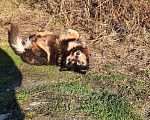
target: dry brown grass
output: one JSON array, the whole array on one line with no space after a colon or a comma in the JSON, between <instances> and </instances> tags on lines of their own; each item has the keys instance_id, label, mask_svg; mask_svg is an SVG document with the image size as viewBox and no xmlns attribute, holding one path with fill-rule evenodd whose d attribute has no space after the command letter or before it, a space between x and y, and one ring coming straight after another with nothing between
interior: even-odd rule
<instances>
[{"instance_id":1,"label":"dry brown grass","mask_svg":"<svg viewBox=\"0 0 150 120\"><path fill-rule=\"evenodd\" d=\"M150 23L149 25L150 20L149 18L150 8L150 4L148 0L119 0L76 0L78 1L70 0L43 0L45 1L39 0L35 1L35 3L38 3L39 8L49 13L53 17L50 19L55 19L55 21L62 23L67 27L75 27L79 29L80 30L82 29L87 31L87 32L91 34L91 37L98 38L102 36L107 36L114 32L121 35L124 39L127 34L129 34L137 35L141 34L145 31L147 31L150 27ZM31 6L37 7L37 4L32 4ZM32 0L27 0L30 5Z\"/></svg>"}]
</instances>

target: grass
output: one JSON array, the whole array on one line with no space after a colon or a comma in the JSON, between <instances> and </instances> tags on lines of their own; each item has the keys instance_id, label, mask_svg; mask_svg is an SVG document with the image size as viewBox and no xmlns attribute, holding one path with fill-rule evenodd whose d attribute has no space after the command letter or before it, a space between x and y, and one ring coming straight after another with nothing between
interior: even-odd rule
<instances>
[{"instance_id":1,"label":"grass","mask_svg":"<svg viewBox=\"0 0 150 120\"><path fill-rule=\"evenodd\" d=\"M79 114L83 114L86 118L107 119L115 119L113 120L120 119L141 119L140 117L134 114L133 110L133 105L128 102L126 96L119 95L115 95L110 93L106 90L105 89L101 91L100 92L100 93L95 92L91 92L90 88L86 86L84 86L79 82L75 82L77 83L62 83L51 85L45 85L40 87L36 87L29 90L31 91L23 91L24 93L25 92L27 96L31 96L32 101L41 101L41 100L45 102L45 105L37 106L38 108L39 109L33 108L32 109L34 112L35 117L38 114L47 115L53 117L60 117L64 115L62 114L72 114L70 115ZM22 98L25 102L26 100L24 96L20 99L22 100ZM18 93L22 95L22 92ZM31 117L30 114L29 117Z\"/></svg>"},{"instance_id":2,"label":"grass","mask_svg":"<svg viewBox=\"0 0 150 120\"><path fill-rule=\"evenodd\" d=\"M1 10L0 13L0 24L2 29L0 32L1 36L0 41L0 108L0 115L3 114L11 113L8 119L72 119L82 119L123 120L134 120L149 119L149 100L150 91L149 87L150 83L149 78L150 74L149 59L149 25L148 19L149 3L147 0L143 1L129 1L125 0L119 1L98 1L100 0L92 1L88 0L84 2L79 0L78 2L70 0L64 1L44 1L46 2L32 0L22 1L17 1L11 0L9 1L2 1L0 5ZM90 53L90 69L85 76L83 75L71 72L59 72L60 67L54 66L34 66L24 63L18 56L14 54L7 41L7 33L9 26L4 24L11 19L13 21L17 21L20 25L21 34L23 38L31 34L33 34L40 29L47 29L52 31L56 34L63 33L65 29L72 28L78 30L81 36L85 40L89 40L88 45Z\"/></svg>"}]
</instances>

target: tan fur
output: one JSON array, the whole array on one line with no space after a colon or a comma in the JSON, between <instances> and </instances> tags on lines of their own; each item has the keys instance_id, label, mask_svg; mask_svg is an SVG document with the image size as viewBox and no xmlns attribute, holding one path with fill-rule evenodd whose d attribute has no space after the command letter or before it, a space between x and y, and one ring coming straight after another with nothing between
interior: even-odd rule
<instances>
[{"instance_id":1,"label":"tan fur","mask_svg":"<svg viewBox=\"0 0 150 120\"><path fill-rule=\"evenodd\" d=\"M66 34L62 34L59 38L61 40L74 39L78 39L79 37L79 33L77 31L70 29L69 28Z\"/></svg>"},{"instance_id":2,"label":"tan fur","mask_svg":"<svg viewBox=\"0 0 150 120\"><path fill-rule=\"evenodd\" d=\"M68 57L67 55L66 62L67 63L71 62L73 65L75 61L74 61L78 55L77 65L86 65L87 63L86 58L88 57L84 56L86 55L81 53L80 55L72 54L74 55L70 54Z\"/></svg>"},{"instance_id":3,"label":"tan fur","mask_svg":"<svg viewBox=\"0 0 150 120\"><path fill-rule=\"evenodd\" d=\"M33 44L35 44L42 49L47 53L47 59L49 64L50 56L50 52L49 47L46 46L48 45L42 44L45 42L41 42L49 39L46 37L42 37L44 36L48 36L54 34L52 32L45 30L37 32L35 36L40 36L43 38L39 38L34 42L33 40ZM38 48L34 45L36 49Z\"/></svg>"},{"instance_id":4,"label":"tan fur","mask_svg":"<svg viewBox=\"0 0 150 120\"><path fill-rule=\"evenodd\" d=\"M32 49L34 53L36 53L40 50L36 43L34 42L31 44L33 45Z\"/></svg>"},{"instance_id":5,"label":"tan fur","mask_svg":"<svg viewBox=\"0 0 150 120\"><path fill-rule=\"evenodd\" d=\"M42 43L41 42L41 41L48 40L48 38L46 37L42 37L43 36L49 36L47 35L52 34L52 32L46 30L42 31L38 32L37 31L36 36L41 36L42 38L38 38L34 43L35 44L42 49L47 53L47 59L49 63L50 57L50 51L48 47ZM76 39L80 38L79 37L79 35L77 31L70 29L68 29L67 34L64 34L59 37L59 40ZM68 51L72 49L73 47L82 46L82 44L80 43L74 42L70 42L68 46L68 50L67 48ZM36 45L35 48L37 49ZM58 40L57 41L58 43Z\"/></svg>"},{"instance_id":6,"label":"tan fur","mask_svg":"<svg viewBox=\"0 0 150 120\"><path fill-rule=\"evenodd\" d=\"M67 55L66 62L67 63L69 63L71 59L71 63L73 64L76 62L72 60L76 60L74 59L78 58L77 63L77 65L80 65L78 66L82 65L86 66L87 64L87 62L85 54L80 53L82 54L78 55L74 54L72 55L71 53L68 57ZM79 35L77 31L70 29L69 28L66 34L61 34L63 35L59 36L59 40L57 42L59 41L71 39L75 39L75 40L79 38ZM41 41L48 40L46 37L41 37L43 38L38 38L35 43L36 43L37 46L44 50L47 54L47 59L49 63L50 57L50 53L49 46L48 48L46 44L45 46L42 42L41 44ZM82 47L86 48L86 43L84 42L80 42L72 41L74 42L69 42L68 45L67 51L71 51L70 50L79 46L83 46ZM46 31L42 31L44 32L39 32L35 35L39 35L44 36L50 32Z\"/></svg>"},{"instance_id":7,"label":"tan fur","mask_svg":"<svg viewBox=\"0 0 150 120\"><path fill-rule=\"evenodd\" d=\"M49 31L45 30L41 31L40 31L36 33L36 36L46 36L54 34L53 33Z\"/></svg>"},{"instance_id":8,"label":"tan fur","mask_svg":"<svg viewBox=\"0 0 150 120\"><path fill-rule=\"evenodd\" d=\"M32 42L42 49L47 53L47 59L49 63L50 57L50 52L49 48L46 44L42 43L43 41L48 40L48 37L40 37L42 38L38 38L35 42Z\"/></svg>"},{"instance_id":9,"label":"tan fur","mask_svg":"<svg viewBox=\"0 0 150 120\"><path fill-rule=\"evenodd\" d=\"M70 54L68 57L67 55L66 62L67 63L71 62L69 61L75 58Z\"/></svg>"},{"instance_id":10,"label":"tan fur","mask_svg":"<svg viewBox=\"0 0 150 120\"><path fill-rule=\"evenodd\" d=\"M69 42L67 50L69 51L70 50L75 47L79 46L83 46L82 45L81 43L73 42Z\"/></svg>"},{"instance_id":11,"label":"tan fur","mask_svg":"<svg viewBox=\"0 0 150 120\"><path fill-rule=\"evenodd\" d=\"M87 63L85 54L82 54L78 56L78 60L77 65L86 65Z\"/></svg>"}]
</instances>

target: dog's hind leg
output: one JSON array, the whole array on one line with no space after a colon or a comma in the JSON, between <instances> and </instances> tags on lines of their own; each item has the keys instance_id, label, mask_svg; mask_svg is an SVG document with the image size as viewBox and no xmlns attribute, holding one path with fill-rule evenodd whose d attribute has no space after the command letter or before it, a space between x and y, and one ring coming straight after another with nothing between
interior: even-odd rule
<instances>
[{"instance_id":1,"label":"dog's hind leg","mask_svg":"<svg viewBox=\"0 0 150 120\"><path fill-rule=\"evenodd\" d=\"M60 41L65 40L72 39L76 40L79 39L79 33L76 31L71 29L67 29L69 30L64 34L60 35L59 38Z\"/></svg>"},{"instance_id":2,"label":"dog's hind leg","mask_svg":"<svg viewBox=\"0 0 150 120\"><path fill-rule=\"evenodd\" d=\"M49 64L50 61L50 49L47 45L47 43L46 43L48 38L46 37L41 37L43 38L38 38L35 43L36 43L36 45L42 49L47 53L47 58Z\"/></svg>"}]
</instances>

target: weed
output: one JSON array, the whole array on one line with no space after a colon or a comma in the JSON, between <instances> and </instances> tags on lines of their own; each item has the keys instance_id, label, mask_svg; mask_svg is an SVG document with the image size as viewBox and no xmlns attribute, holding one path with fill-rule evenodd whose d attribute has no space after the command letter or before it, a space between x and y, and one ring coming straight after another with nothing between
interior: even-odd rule
<instances>
[{"instance_id":1,"label":"weed","mask_svg":"<svg viewBox=\"0 0 150 120\"><path fill-rule=\"evenodd\" d=\"M27 114L27 116L32 117L35 115L35 111L28 111Z\"/></svg>"},{"instance_id":2,"label":"weed","mask_svg":"<svg viewBox=\"0 0 150 120\"><path fill-rule=\"evenodd\" d=\"M16 94L16 96L18 100L19 104L24 104L22 103L26 100L28 100L32 97L31 96L30 94L18 94L20 93Z\"/></svg>"},{"instance_id":3,"label":"weed","mask_svg":"<svg viewBox=\"0 0 150 120\"><path fill-rule=\"evenodd\" d=\"M112 69L114 67L111 65L105 65L106 68Z\"/></svg>"}]
</instances>

